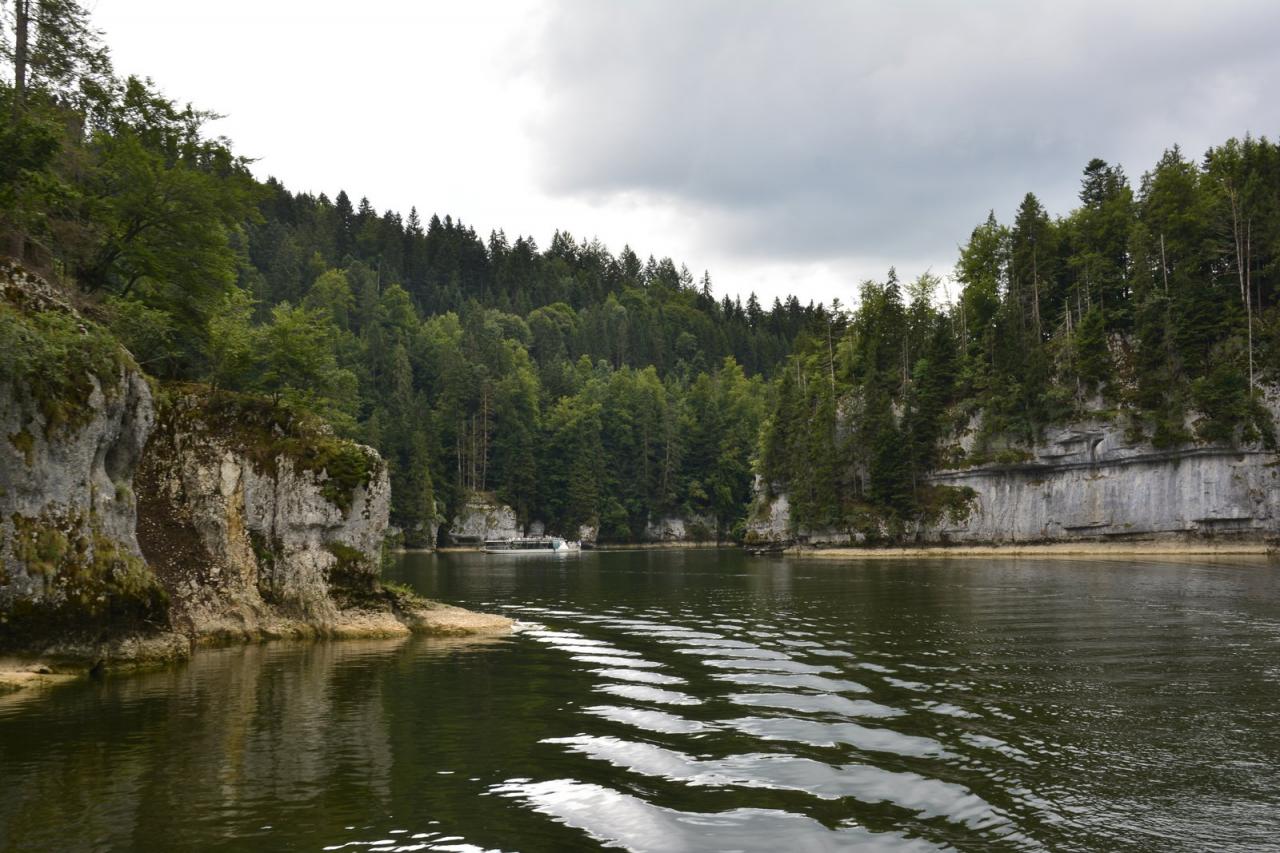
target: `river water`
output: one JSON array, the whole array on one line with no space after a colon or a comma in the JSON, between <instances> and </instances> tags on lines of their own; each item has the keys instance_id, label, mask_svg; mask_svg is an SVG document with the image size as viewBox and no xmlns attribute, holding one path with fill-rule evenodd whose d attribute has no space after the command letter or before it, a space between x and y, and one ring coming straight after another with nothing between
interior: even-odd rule
<instances>
[{"instance_id":1,"label":"river water","mask_svg":"<svg viewBox=\"0 0 1280 853\"><path fill-rule=\"evenodd\" d=\"M475 642L428 639L268 645L201 652L185 667L0 698L0 850L440 850L573 851L611 846L639 851L1006 850L1191 851L1280 850L1280 571L1263 563L984 560L847 562L758 558L714 550L593 553L568 558L408 555L393 573L431 597L516 615L526 627L512 638Z\"/></svg>"}]
</instances>

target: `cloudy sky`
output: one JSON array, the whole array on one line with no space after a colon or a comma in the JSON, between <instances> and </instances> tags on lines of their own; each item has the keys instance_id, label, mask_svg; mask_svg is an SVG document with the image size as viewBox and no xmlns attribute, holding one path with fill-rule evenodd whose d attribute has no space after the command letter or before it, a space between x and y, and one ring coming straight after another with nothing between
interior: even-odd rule
<instances>
[{"instance_id":1,"label":"cloudy sky","mask_svg":"<svg viewBox=\"0 0 1280 853\"><path fill-rule=\"evenodd\" d=\"M696 276L709 269L718 293L852 300L858 282L895 265L904 276L950 271L959 245L990 208L1006 220L1028 189L1061 214L1073 206L1081 168L1094 155L1124 165L1134 180L1173 142L1195 155L1231 135L1280 135L1280 2L1033 2L755 2L751 0L611 0L426 2L422 0L221 0L86 0L121 72L151 75L170 96L226 114L216 128L233 139L261 176L276 175L292 189L367 196L377 208L454 214L486 234L492 228L533 236L544 247L555 229L687 263Z\"/></svg>"}]
</instances>

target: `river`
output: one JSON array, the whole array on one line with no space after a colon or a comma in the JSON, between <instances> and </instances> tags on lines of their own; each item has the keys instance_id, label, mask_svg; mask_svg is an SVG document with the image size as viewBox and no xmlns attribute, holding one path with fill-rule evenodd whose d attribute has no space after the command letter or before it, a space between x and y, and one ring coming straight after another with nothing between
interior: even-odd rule
<instances>
[{"instance_id":1,"label":"river","mask_svg":"<svg viewBox=\"0 0 1280 853\"><path fill-rule=\"evenodd\" d=\"M0 697L0 850L571 851L611 846L638 851L985 850L1214 851L1280 849L1280 571L1265 563L1029 560L835 561L751 558L730 550L589 553L565 558L408 554L392 573L431 597L517 616L526 627L514 637L484 641L430 639L274 644L204 651L181 668Z\"/></svg>"}]
</instances>

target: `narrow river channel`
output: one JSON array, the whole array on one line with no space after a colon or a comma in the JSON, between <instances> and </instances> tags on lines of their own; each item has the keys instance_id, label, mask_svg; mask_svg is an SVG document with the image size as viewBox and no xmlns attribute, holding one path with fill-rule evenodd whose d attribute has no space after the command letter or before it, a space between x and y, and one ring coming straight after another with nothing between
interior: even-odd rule
<instances>
[{"instance_id":1,"label":"narrow river channel","mask_svg":"<svg viewBox=\"0 0 1280 853\"><path fill-rule=\"evenodd\" d=\"M407 554L392 574L433 598L516 616L525 627L513 637L484 641L429 639L275 644L205 651L181 668L0 698L0 850L572 851L613 847L636 851L1011 850L1181 851L1280 850L1280 571L1268 563L1028 560L840 561L749 558L734 550L587 553L566 558Z\"/></svg>"}]
</instances>

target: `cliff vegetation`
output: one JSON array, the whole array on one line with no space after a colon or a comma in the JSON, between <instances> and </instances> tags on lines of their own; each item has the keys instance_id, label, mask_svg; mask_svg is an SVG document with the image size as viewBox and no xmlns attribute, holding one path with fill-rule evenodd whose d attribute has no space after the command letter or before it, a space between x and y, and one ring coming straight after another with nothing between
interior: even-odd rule
<instances>
[{"instance_id":1,"label":"cliff vegetation","mask_svg":"<svg viewBox=\"0 0 1280 853\"><path fill-rule=\"evenodd\" d=\"M67 285L94 320L84 345L107 328L151 376L265 398L249 420L319 418L341 437L375 447L387 461L393 490L391 519L409 545L430 545L442 520L457 518L475 494L493 494L526 530L536 523L569 536L591 529L605 542L651 538L678 518L721 539L743 535L759 474L764 493L787 492L796 524L841 526L896 539L926 520L959 514L966 499L928 480L933 471L1028 460L1049 426L1104 418L1156 447L1271 444L1274 432L1264 398L1280 367L1277 259L1280 255L1280 152L1267 138L1230 139L1195 157L1173 146L1133 182L1120 165L1095 158L1085 165L1076 209L1055 216L1030 192L1011 221L983 220L959 251L956 291L933 275L862 282L853 311L843 305L716 297L712 282L672 260L556 233L544 248L528 236L482 235L451 215L381 210L358 193L299 193L252 175L249 160L207 129L211 114L168 98L147 80L117 77L82 5L40 1L27 52L9 51L13 77L0 86L0 236L11 255ZM30 323L0 304L0 334L31 355L3 369L32 406L47 408L46 426L73 420L91 375L112 375L109 344L69 361L66 341L82 333L55 315ZM336 485L361 478L361 460L322 441L294 449L300 465L325 468ZM268 460L288 448L246 448ZM21 451L31 439L16 430L8 441Z\"/></svg>"}]
</instances>

